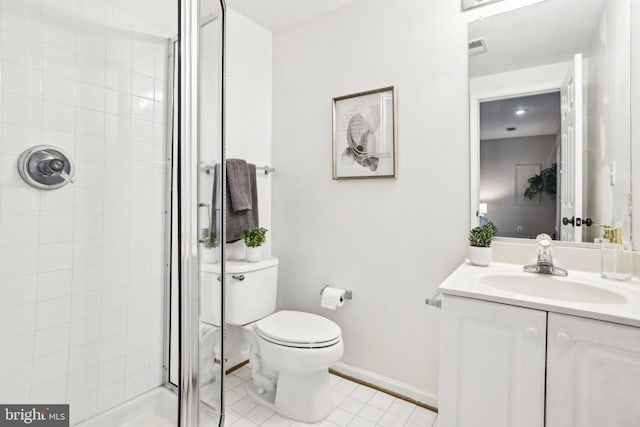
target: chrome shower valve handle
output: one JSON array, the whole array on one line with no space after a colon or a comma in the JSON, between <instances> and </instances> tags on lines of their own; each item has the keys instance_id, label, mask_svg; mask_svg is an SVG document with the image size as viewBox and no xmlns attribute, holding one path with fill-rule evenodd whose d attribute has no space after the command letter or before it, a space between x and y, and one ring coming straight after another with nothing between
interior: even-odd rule
<instances>
[{"instance_id":1,"label":"chrome shower valve handle","mask_svg":"<svg viewBox=\"0 0 640 427\"><path fill-rule=\"evenodd\" d=\"M42 160L38 165L38 170L45 176L59 176L69 183L73 183L73 180L68 174L65 170L66 164L66 160L52 156L50 159Z\"/></svg>"},{"instance_id":2,"label":"chrome shower valve handle","mask_svg":"<svg viewBox=\"0 0 640 427\"><path fill-rule=\"evenodd\" d=\"M74 181L66 172L62 171L59 174L60 177L64 179L67 183L74 183Z\"/></svg>"},{"instance_id":3,"label":"chrome shower valve handle","mask_svg":"<svg viewBox=\"0 0 640 427\"><path fill-rule=\"evenodd\" d=\"M39 145L26 150L20 156L18 160L18 171L22 179L28 184L36 188L49 190L59 188L69 183L73 183L74 165L68 153L59 147L47 145Z\"/></svg>"}]
</instances>

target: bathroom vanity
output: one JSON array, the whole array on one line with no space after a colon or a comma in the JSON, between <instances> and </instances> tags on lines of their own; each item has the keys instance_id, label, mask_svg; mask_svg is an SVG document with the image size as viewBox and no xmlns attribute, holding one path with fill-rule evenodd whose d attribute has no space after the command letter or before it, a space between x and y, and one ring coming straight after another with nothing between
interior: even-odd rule
<instances>
[{"instance_id":1,"label":"bathroom vanity","mask_svg":"<svg viewBox=\"0 0 640 427\"><path fill-rule=\"evenodd\" d=\"M524 273L520 265L494 263L490 267L481 268L463 264L439 287L443 295L440 376L440 427L555 427L588 426L628 427L640 425L640 290L640 283L607 281L592 273L570 272L568 277Z\"/></svg>"}]
</instances>

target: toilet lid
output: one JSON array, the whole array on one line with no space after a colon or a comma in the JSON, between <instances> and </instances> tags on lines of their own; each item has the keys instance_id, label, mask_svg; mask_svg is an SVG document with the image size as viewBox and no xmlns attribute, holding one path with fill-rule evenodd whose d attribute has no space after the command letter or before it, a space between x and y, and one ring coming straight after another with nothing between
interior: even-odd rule
<instances>
[{"instance_id":1,"label":"toilet lid","mask_svg":"<svg viewBox=\"0 0 640 427\"><path fill-rule=\"evenodd\" d=\"M330 320L314 314L304 312L290 311L279 311L268 316L256 322L255 327L256 332L263 338L276 344L294 347L306 348L323 347L328 347L340 341L341 337L341 329L337 324Z\"/></svg>"}]
</instances>

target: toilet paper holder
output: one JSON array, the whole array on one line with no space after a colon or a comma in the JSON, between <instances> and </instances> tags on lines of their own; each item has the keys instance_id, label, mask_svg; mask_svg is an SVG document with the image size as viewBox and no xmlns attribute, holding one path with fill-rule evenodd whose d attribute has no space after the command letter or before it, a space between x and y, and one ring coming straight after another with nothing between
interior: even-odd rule
<instances>
[{"instance_id":1,"label":"toilet paper holder","mask_svg":"<svg viewBox=\"0 0 640 427\"><path fill-rule=\"evenodd\" d=\"M344 299L352 299L352 290L350 289L346 289L345 292ZM324 295L323 294L325 290L326 289L330 287L330 285L326 285L325 288L324 286L320 292L320 295Z\"/></svg>"}]
</instances>

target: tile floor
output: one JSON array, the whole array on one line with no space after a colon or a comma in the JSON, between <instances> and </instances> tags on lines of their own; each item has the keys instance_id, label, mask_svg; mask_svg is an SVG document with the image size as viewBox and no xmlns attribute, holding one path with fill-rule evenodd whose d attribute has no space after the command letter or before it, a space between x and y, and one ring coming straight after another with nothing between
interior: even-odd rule
<instances>
[{"instance_id":1,"label":"tile floor","mask_svg":"<svg viewBox=\"0 0 640 427\"><path fill-rule=\"evenodd\" d=\"M225 386L226 392L226 425L236 427L344 427L367 427L371 426L394 427L437 427L437 414L433 412L400 399L331 374L331 385L333 393L333 400L337 407L323 422L312 424L308 424L295 421L279 416L272 411L255 403L246 394L246 384L251 378L250 370L247 366L243 367L226 376ZM205 389L202 394L207 394Z\"/></svg>"}]
</instances>

